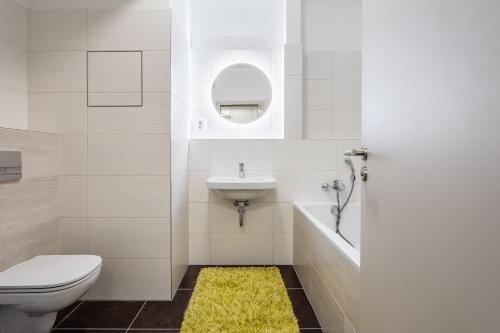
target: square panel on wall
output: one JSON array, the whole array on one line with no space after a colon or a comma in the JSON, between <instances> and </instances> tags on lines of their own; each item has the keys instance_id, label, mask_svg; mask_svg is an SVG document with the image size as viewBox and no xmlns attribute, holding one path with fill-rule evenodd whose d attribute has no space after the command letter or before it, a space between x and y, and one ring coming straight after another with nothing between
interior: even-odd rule
<instances>
[{"instance_id":1,"label":"square panel on wall","mask_svg":"<svg viewBox=\"0 0 500 333\"><path fill-rule=\"evenodd\" d=\"M143 103L143 56L142 51L87 51L87 103L89 107L142 107Z\"/></svg>"}]
</instances>

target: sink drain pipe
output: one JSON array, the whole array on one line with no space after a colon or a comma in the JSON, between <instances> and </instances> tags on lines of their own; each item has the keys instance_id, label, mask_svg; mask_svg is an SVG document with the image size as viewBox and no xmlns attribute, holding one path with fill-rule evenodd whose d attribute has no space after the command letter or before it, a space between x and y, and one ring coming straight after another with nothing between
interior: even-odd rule
<instances>
[{"instance_id":1,"label":"sink drain pipe","mask_svg":"<svg viewBox=\"0 0 500 333\"><path fill-rule=\"evenodd\" d=\"M243 227L244 215L246 211L246 209L249 205L248 200L235 200L234 205L237 209L239 216L239 223L240 227Z\"/></svg>"}]
</instances>

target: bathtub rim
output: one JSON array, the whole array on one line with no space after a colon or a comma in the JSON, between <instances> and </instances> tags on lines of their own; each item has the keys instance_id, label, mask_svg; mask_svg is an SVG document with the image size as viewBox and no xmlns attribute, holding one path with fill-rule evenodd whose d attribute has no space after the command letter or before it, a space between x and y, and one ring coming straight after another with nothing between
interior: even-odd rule
<instances>
[{"instance_id":1,"label":"bathtub rim","mask_svg":"<svg viewBox=\"0 0 500 333\"><path fill-rule=\"evenodd\" d=\"M301 215L309 220L314 227L321 233L329 239L330 239L335 246L343 256L353 264L358 271L360 270L360 252L346 242L339 236L334 231L327 227L316 218L312 214L308 212L305 206L334 205L334 202L310 202L298 201L293 203L293 207L296 208Z\"/></svg>"}]
</instances>

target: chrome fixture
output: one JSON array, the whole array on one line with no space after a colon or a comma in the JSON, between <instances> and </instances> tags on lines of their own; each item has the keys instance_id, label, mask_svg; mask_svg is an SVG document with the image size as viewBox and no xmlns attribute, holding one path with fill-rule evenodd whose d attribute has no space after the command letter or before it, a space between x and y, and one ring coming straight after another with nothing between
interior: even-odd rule
<instances>
[{"instance_id":1,"label":"chrome fixture","mask_svg":"<svg viewBox=\"0 0 500 333\"><path fill-rule=\"evenodd\" d=\"M235 200L234 204L233 205L238 208L237 209L239 217L239 223L240 227L243 227L244 215L246 211L246 209L249 205L248 200Z\"/></svg>"},{"instance_id":2,"label":"chrome fixture","mask_svg":"<svg viewBox=\"0 0 500 333\"><path fill-rule=\"evenodd\" d=\"M244 164L245 163L241 162L239 164L239 178L245 178L245 175Z\"/></svg>"},{"instance_id":3,"label":"chrome fixture","mask_svg":"<svg viewBox=\"0 0 500 333\"><path fill-rule=\"evenodd\" d=\"M349 156L353 157L357 156L361 156L363 160L367 160L368 158L368 150L366 147L362 147L359 149L354 149L346 151L344 153L345 156Z\"/></svg>"},{"instance_id":4,"label":"chrome fixture","mask_svg":"<svg viewBox=\"0 0 500 333\"><path fill-rule=\"evenodd\" d=\"M326 183L321 185L323 190L328 190L332 189L336 191L337 204L331 206L331 210L332 214L336 216L336 233L342 238L349 244L353 246L342 234L340 230L341 215L346 206L350 200L354 189L356 177L354 168L352 160L346 157L345 162L350 168L351 172L350 181L351 179L351 186L349 192L345 201L342 205L340 202L340 193L346 189L346 185L340 180L334 180L332 185Z\"/></svg>"},{"instance_id":5,"label":"chrome fixture","mask_svg":"<svg viewBox=\"0 0 500 333\"><path fill-rule=\"evenodd\" d=\"M366 166L363 166L360 171L361 180L365 182L367 181L368 175L368 170Z\"/></svg>"},{"instance_id":6,"label":"chrome fixture","mask_svg":"<svg viewBox=\"0 0 500 333\"><path fill-rule=\"evenodd\" d=\"M22 178L22 160L20 151L0 151L0 182L8 182L17 181Z\"/></svg>"}]
</instances>

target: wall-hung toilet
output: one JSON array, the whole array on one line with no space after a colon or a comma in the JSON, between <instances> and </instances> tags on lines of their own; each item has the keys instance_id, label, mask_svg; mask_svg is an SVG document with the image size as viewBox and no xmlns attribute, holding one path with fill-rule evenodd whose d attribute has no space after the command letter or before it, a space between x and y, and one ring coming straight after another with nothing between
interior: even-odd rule
<instances>
[{"instance_id":1,"label":"wall-hung toilet","mask_svg":"<svg viewBox=\"0 0 500 333\"><path fill-rule=\"evenodd\" d=\"M50 332L58 311L70 305L84 295L94 283L99 275L103 260L99 256L89 255L41 255L28 260L0 273L0 333L45 333Z\"/></svg>"}]
</instances>

